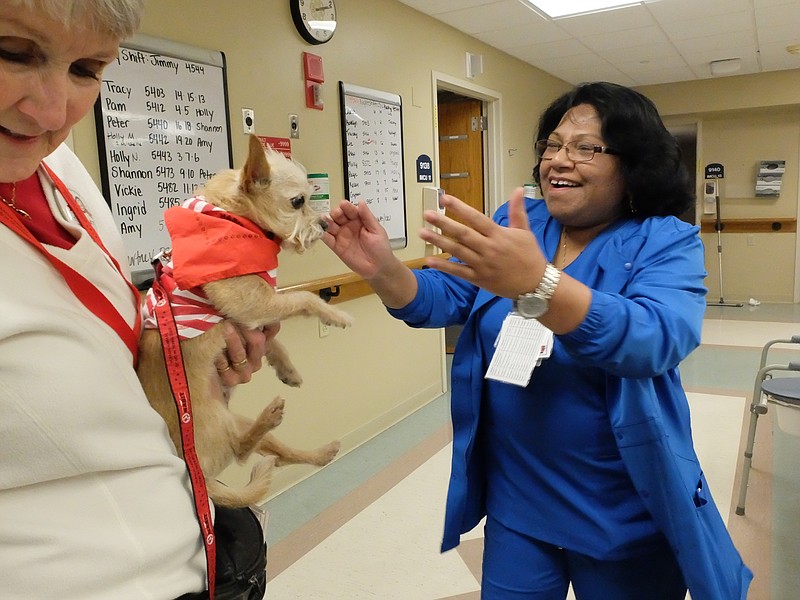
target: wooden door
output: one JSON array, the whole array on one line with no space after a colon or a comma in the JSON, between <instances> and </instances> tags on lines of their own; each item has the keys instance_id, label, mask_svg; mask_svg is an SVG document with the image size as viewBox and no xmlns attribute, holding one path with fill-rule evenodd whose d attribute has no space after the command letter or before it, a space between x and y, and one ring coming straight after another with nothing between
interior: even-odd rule
<instances>
[{"instance_id":1,"label":"wooden door","mask_svg":"<svg viewBox=\"0 0 800 600\"><path fill-rule=\"evenodd\" d=\"M438 103L439 161L440 186L449 194L457 197L480 212L485 213L483 152L482 101L445 92L440 92ZM452 353L461 330L461 326L453 326L445 329L445 343L447 352Z\"/></svg>"},{"instance_id":2,"label":"wooden door","mask_svg":"<svg viewBox=\"0 0 800 600\"><path fill-rule=\"evenodd\" d=\"M458 96L454 96L445 100L441 99L438 104L439 161L440 186L449 194L457 197L480 212L484 212L483 131L481 113L483 104L480 100Z\"/></svg>"}]
</instances>

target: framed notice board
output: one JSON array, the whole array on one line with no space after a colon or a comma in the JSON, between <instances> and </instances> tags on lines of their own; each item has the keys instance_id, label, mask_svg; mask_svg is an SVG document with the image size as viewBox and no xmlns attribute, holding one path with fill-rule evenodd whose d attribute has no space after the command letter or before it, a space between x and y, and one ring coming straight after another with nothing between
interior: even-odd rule
<instances>
[{"instance_id":1,"label":"framed notice board","mask_svg":"<svg viewBox=\"0 0 800 600\"><path fill-rule=\"evenodd\" d=\"M393 248L404 248L407 243L407 225L406 218L402 128L402 103L399 95L369 89L340 82L341 121L345 188L345 195L352 203L367 202L372 212L387 231Z\"/></svg>"},{"instance_id":2,"label":"framed notice board","mask_svg":"<svg viewBox=\"0 0 800 600\"><path fill-rule=\"evenodd\" d=\"M223 53L184 45L166 40L140 35L122 43L118 59L104 69L100 94L95 105L95 116L103 192L125 244L128 262L135 284L142 284L152 278L151 259L170 244L163 220L163 210L181 203L192 194L193 190L220 170L232 167L225 57Z\"/></svg>"}]
</instances>

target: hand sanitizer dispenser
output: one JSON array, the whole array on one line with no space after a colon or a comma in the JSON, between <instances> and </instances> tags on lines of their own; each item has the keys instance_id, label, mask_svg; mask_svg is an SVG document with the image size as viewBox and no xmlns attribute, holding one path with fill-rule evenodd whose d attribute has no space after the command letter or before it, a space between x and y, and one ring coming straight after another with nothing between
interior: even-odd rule
<instances>
[{"instance_id":1,"label":"hand sanitizer dispenser","mask_svg":"<svg viewBox=\"0 0 800 600\"><path fill-rule=\"evenodd\" d=\"M444 193L444 189L436 187L425 186L427 187L423 187L423 211L431 210L439 212L441 214L445 213L444 209L440 207L439 199ZM425 227L439 233L439 229L431 225L427 221L423 223Z\"/></svg>"},{"instance_id":2,"label":"hand sanitizer dispenser","mask_svg":"<svg viewBox=\"0 0 800 600\"><path fill-rule=\"evenodd\" d=\"M703 213L708 215L716 213L716 204L718 193L718 181L714 179L712 180L706 180L704 185L703 206Z\"/></svg>"}]
</instances>

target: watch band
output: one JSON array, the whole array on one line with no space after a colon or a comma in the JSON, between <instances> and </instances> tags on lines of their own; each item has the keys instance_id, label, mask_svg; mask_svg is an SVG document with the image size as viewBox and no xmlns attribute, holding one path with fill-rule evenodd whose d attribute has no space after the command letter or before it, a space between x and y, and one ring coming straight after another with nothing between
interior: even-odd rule
<instances>
[{"instance_id":1,"label":"watch band","mask_svg":"<svg viewBox=\"0 0 800 600\"><path fill-rule=\"evenodd\" d=\"M544 273L536 289L532 292L521 294L513 303L513 310L524 318L537 318L545 314L549 308L549 301L554 294L560 280L561 273L552 263L547 263Z\"/></svg>"},{"instance_id":2,"label":"watch band","mask_svg":"<svg viewBox=\"0 0 800 600\"><path fill-rule=\"evenodd\" d=\"M546 300L550 300L554 294L560 280L561 272L553 264L548 262L546 265L544 273L536 289L533 294Z\"/></svg>"}]
</instances>

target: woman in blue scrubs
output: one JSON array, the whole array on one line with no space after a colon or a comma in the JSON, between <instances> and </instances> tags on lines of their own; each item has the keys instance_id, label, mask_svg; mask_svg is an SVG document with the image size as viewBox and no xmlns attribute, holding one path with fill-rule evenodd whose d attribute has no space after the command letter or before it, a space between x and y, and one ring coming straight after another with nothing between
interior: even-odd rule
<instances>
[{"instance_id":1,"label":"woman in blue scrubs","mask_svg":"<svg viewBox=\"0 0 800 600\"><path fill-rule=\"evenodd\" d=\"M495 600L564 599L571 582L578 600L683 600L688 587L694 600L744 599L751 575L735 549L712 498L692 445L688 405L677 365L699 344L705 306L704 259L698 228L675 218L695 201L676 141L666 130L652 102L632 89L608 83L582 84L554 101L541 116L535 146L538 160L533 172L545 201L523 200L520 189L491 219L448 195L440 200L448 216L429 211L424 219L442 232L426 229L419 236L454 258L427 258L429 269L411 271L393 255L386 234L363 202L356 206L345 201L332 211L325 242L348 266L367 280L393 315L414 327L464 326L454 354L452 380L453 459L442 550L457 546L460 537L486 517L482 598ZM497 346L514 348L504 323L518 327L523 342L537 340L533 320L552 332L552 350L537 366L509 367L503 376L486 376Z\"/></svg>"}]
</instances>

